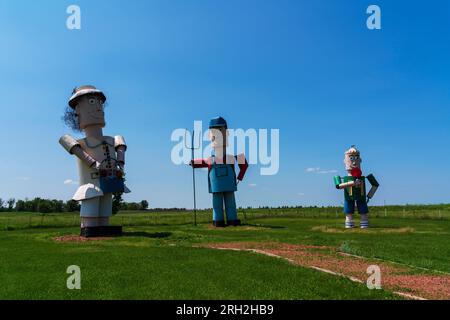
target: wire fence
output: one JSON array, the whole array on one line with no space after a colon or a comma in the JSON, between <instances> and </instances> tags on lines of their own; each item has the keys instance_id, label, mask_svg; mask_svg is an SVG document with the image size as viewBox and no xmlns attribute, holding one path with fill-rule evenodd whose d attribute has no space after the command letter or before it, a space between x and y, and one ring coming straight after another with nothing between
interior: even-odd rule
<instances>
[{"instance_id":1,"label":"wire fence","mask_svg":"<svg viewBox=\"0 0 450 320\"><path fill-rule=\"evenodd\" d=\"M9 231L21 229L58 228L78 227L80 223L79 213L36 214L32 213L0 212L0 231ZM341 208L335 207L312 207L308 208L281 208L273 209L269 208L257 209L239 209L239 218L245 223L249 223L259 219L282 218L311 219L341 219L344 215ZM192 211L162 212L145 212L122 212L112 217L110 223L125 226L159 226L182 225L189 225L194 223L194 215ZM450 220L450 205L441 205L439 206L399 206L371 207L370 217L374 218L387 219L391 218L406 219L439 220ZM204 223L212 223L212 215L211 210L201 210L197 212L197 222L201 224Z\"/></svg>"}]
</instances>

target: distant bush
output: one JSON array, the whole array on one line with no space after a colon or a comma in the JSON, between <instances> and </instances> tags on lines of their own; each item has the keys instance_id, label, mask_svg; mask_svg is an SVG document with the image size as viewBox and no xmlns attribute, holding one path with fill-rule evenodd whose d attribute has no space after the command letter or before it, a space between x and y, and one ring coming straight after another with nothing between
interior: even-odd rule
<instances>
[{"instance_id":1,"label":"distant bush","mask_svg":"<svg viewBox=\"0 0 450 320\"><path fill-rule=\"evenodd\" d=\"M145 200L142 201L138 203L136 202L122 202L120 205L120 210L125 211L144 211L148 209L149 205L149 203Z\"/></svg>"},{"instance_id":2,"label":"distant bush","mask_svg":"<svg viewBox=\"0 0 450 320\"><path fill-rule=\"evenodd\" d=\"M72 200L65 202L61 200L36 198L31 200L29 199L21 200L9 199L7 202L0 198L0 212L28 212L48 214L49 213L76 212L80 212L80 203L76 201ZM138 203L131 202L131 203L121 201L121 199L116 199L115 202L116 210L142 211L148 209L148 201L144 200Z\"/></svg>"},{"instance_id":3,"label":"distant bush","mask_svg":"<svg viewBox=\"0 0 450 320\"><path fill-rule=\"evenodd\" d=\"M74 200L68 200L65 206L67 212L79 212L80 210L80 206L79 202L78 202Z\"/></svg>"},{"instance_id":4,"label":"distant bush","mask_svg":"<svg viewBox=\"0 0 450 320\"><path fill-rule=\"evenodd\" d=\"M48 213L71 212L79 210L79 206L76 202L72 201L65 202L61 200L51 199L53 200L46 199L36 198L31 200L27 199L23 200L19 200L15 203L15 207L9 211L26 212L31 212L42 213L47 214Z\"/></svg>"}]
</instances>

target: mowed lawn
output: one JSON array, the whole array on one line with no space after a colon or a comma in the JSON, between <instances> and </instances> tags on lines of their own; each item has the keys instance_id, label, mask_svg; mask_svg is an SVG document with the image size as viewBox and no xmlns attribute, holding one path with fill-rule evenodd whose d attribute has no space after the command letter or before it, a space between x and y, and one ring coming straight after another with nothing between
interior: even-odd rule
<instances>
[{"instance_id":1,"label":"mowed lawn","mask_svg":"<svg viewBox=\"0 0 450 320\"><path fill-rule=\"evenodd\" d=\"M422 268L450 273L450 221L391 218L372 218L373 228L364 233L359 230L345 231L342 227L342 218L337 219L280 217L249 220L246 226L236 228L214 229L208 224L202 224L196 227L186 224L124 227L125 237L90 242L57 242L53 238L65 235L78 234L79 229L74 227L52 228L39 227L0 231L0 299L398 299L399 297L383 290L370 290L363 284L354 283L347 279L290 264L284 260L249 252L225 251L198 247L209 243L248 242L277 242L338 247L341 251L367 257L393 261ZM67 275L66 270L71 264L81 267L81 290L68 290L66 286Z\"/></svg>"}]
</instances>

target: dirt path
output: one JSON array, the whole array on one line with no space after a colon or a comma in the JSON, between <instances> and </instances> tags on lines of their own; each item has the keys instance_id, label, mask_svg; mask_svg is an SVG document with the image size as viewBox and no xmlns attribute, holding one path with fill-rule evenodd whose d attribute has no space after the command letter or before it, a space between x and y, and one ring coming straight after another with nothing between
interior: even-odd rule
<instances>
[{"instance_id":1,"label":"dirt path","mask_svg":"<svg viewBox=\"0 0 450 320\"><path fill-rule=\"evenodd\" d=\"M67 236L56 237L55 236L54 241L59 242L88 242L97 241L110 240L114 238L109 237L102 237L88 238L80 236L73 235L69 235Z\"/></svg>"},{"instance_id":2,"label":"dirt path","mask_svg":"<svg viewBox=\"0 0 450 320\"><path fill-rule=\"evenodd\" d=\"M450 299L450 275L436 274L425 273L411 267L378 260L372 260L339 252L336 247L295 245L283 243L266 243L240 242L238 243L226 243L210 244L205 247L226 250L248 251L284 259L294 264L315 269L324 272L346 277L355 282L366 283L369 276L367 273L367 268L372 265L380 266L382 282L382 288L410 299Z\"/></svg>"}]
</instances>

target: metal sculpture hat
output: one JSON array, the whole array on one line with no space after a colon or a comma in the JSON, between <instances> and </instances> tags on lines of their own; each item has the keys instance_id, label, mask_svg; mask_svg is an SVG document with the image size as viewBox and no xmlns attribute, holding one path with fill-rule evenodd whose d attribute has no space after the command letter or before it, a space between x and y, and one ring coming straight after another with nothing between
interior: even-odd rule
<instances>
[{"instance_id":1,"label":"metal sculpture hat","mask_svg":"<svg viewBox=\"0 0 450 320\"><path fill-rule=\"evenodd\" d=\"M102 91L98 89L94 86L88 85L84 85L86 86L81 86L76 88L73 90L71 98L69 100L69 105L71 108L75 108L77 103L77 100L81 97L88 94L91 94L99 96L103 101L104 102L106 101L106 97Z\"/></svg>"},{"instance_id":2,"label":"metal sculpture hat","mask_svg":"<svg viewBox=\"0 0 450 320\"><path fill-rule=\"evenodd\" d=\"M210 122L209 127L210 129L215 128L227 128L227 123L225 119L221 117L216 117L218 118L211 119Z\"/></svg>"},{"instance_id":3,"label":"metal sculpture hat","mask_svg":"<svg viewBox=\"0 0 450 320\"><path fill-rule=\"evenodd\" d=\"M346 155L355 155L359 156L360 155L360 151L355 147L357 146L352 145L350 149L345 152Z\"/></svg>"}]
</instances>

